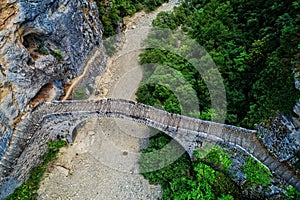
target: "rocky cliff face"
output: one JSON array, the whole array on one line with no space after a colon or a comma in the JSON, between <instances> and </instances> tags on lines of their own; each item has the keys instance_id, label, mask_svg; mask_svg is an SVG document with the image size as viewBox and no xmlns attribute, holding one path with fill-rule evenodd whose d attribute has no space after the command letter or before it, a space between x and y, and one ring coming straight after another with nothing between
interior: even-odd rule
<instances>
[{"instance_id":1,"label":"rocky cliff face","mask_svg":"<svg viewBox=\"0 0 300 200\"><path fill-rule=\"evenodd\" d=\"M45 100L57 99L64 95L64 87L68 83L75 77L82 73L85 65L96 49L104 52L102 38L102 25L99 20L96 4L89 0L9 0L0 2L0 160L5 159L5 153L14 136L14 128L22 121L22 117L27 113L34 104L40 101ZM105 54L103 53L98 59L105 60ZM104 68L104 62L100 67Z\"/></svg>"},{"instance_id":2,"label":"rocky cliff face","mask_svg":"<svg viewBox=\"0 0 300 200\"><path fill-rule=\"evenodd\" d=\"M98 46L102 49L102 26L97 17L97 9L95 5L87 0L64 0L60 1L56 0L40 0L16 1L11 0L0 3L0 20L0 64L0 95L1 99L0 110L0 129L2 133L0 136L0 155L1 157L11 136L11 127L16 123L18 118L26 109L30 102L44 86L54 90L52 98L56 98L63 93L63 85L82 73L84 65L94 48Z\"/></svg>"}]
</instances>

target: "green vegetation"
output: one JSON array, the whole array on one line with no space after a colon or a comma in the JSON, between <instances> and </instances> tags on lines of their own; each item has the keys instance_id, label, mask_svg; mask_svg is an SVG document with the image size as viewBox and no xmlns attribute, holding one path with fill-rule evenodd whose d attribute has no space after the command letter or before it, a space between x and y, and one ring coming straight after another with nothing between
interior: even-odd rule
<instances>
[{"instance_id":1,"label":"green vegetation","mask_svg":"<svg viewBox=\"0 0 300 200\"><path fill-rule=\"evenodd\" d=\"M90 94L94 92L93 86L92 88L89 84L85 84L85 87L78 86L80 87L74 91L76 92L73 93L73 99L76 100L83 100L88 98L88 94L87 92L91 93Z\"/></svg>"},{"instance_id":2,"label":"green vegetation","mask_svg":"<svg viewBox=\"0 0 300 200\"><path fill-rule=\"evenodd\" d=\"M37 44L38 50L41 54L48 55L49 54L47 49L45 48L45 44L42 42L38 42Z\"/></svg>"},{"instance_id":3,"label":"green vegetation","mask_svg":"<svg viewBox=\"0 0 300 200\"><path fill-rule=\"evenodd\" d=\"M246 183L248 188L249 187L259 185L266 186L271 182L272 178L271 172L260 163L256 161L251 157L248 157L246 161L246 163L243 167L243 171L246 175L247 181Z\"/></svg>"},{"instance_id":4,"label":"green vegetation","mask_svg":"<svg viewBox=\"0 0 300 200\"><path fill-rule=\"evenodd\" d=\"M228 170L232 164L232 161L224 150L217 146L216 146L211 149L209 147L209 153L203 158L200 157L198 152L197 151L195 157L199 157L201 161L205 163L215 167L220 170L228 171Z\"/></svg>"},{"instance_id":5,"label":"green vegetation","mask_svg":"<svg viewBox=\"0 0 300 200\"><path fill-rule=\"evenodd\" d=\"M6 198L4 199L7 200L29 200L36 199L37 195L37 191L39 186L39 184L46 170L48 164L55 159L58 153L60 148L67 145L66 141L59 140L55 142L49 142L47 143L48 147L48 152L44 154L42 158L41 157L42 162L35 168L33 168L28 179L10 195Z\"/></svg>"},{"instance_id":6,"label":"green vegetation","mask_svg":"<svg viewBox=\"0 0 300 200\"><path fill-rule=\"evenodd\" d=\"M170 112L183 114L210 120L221 111L214 110L211 105L211 94L220 95L216 89L209 90L205 80L212 78L207 71L210 62L208 53L212 58L222 76L226 92L227 104L226 123L249 128L253 128L258 124L262 122L268 123L269 118L281 113L292 116L292 108L300 97L300 93L294 88L294 73L300 69L300 14L300 0L265 0L251 1L237 0L187 0L171 12L161 12L153 22L153 27L172 29L173 33L169 32L165 29L161 31L155 31L149 35L147 41L148 48L140 57L140 62L144 67L144 75L142 84L137 92L137 101L164 109ZM143 173L145 177L154 183L161 184L163 188L163 199L229 199L233 197L241 200L239 189L226 182L226 176L219 171L226 173L232 164L229 157L221 149L215 148L208 155L205 149L195 155L199 160L194 163L189 162L186 154L174 163L158 171ZM242 168L247 177L246 188L258 185L267 186L272 180L270 172L252 158L247 158L246 164ZM141 163L144 168L159 163L168 158L161 157L157 162L153 157L149 158L145 153L161 149L164 140L162 136L155 136L150 139L149 147L145 149L141 157ZM179 37L179 32L183 32L199 44L204 47L208 54L199 49L194 43ZM289 199L299 199L299 193L291 186L287 195ZM212 80L212 84L217 88L217 81ZM207 154L204 158L200 158L202 154ZM232 196L223 196L228 193ZM201 66L199 70L194 67Z\"/></svg>"},{"instance_id":7,"label":"green vegetation","mask_svg":"<svg viewBox=\"0 0 300 200\"><path fill-rule=\"evenodd\" d=\"M52 49L51 51L51 55L53 55L57 60L58 61L62 61L63 56L62 52L58 49Z\"/></svg>"},{"instance_id":8,"label":"green vegetation","mask_svg":"<svg viewBox=\"0 0 300 200\"><path fill-rule=\"evenodd\" d=\"M48 53L47 49L43 48L41 48L39 49L40 53L41 53L45 55L48 55Z\"/></svg>"},{"instance_id":9,"label":"green vegetation","mask_svg":"<svg viewBox=\"0 0 300 200\"><path fill-rule=\"evenodd\" d=\"M294 71L300 67L299 62L300 51L298 47L300 43L299 31L300 17L300 2L295 0L281 1L267 0L269 1L249 1L233 0L229 1L217 0L191 0L184 3L173 11L169 13L163 12L159 14L153 25L160 28L169 28L176 31L179 27L202 46L203 46L213 59L222 75L225 86L227 99L227 112L226 123L250 128L274 115L273 110L286 114L291 114L293 106L300 96L294 85ZM148 43L157 44L158 48L147 50L141 57L141 63L147 65L145 80L150 77L161 65L170 67L182 73L184 79L190 83L197 96L199 110L189 111L205 119L210 119L212 114L210 94L204 81L202 77L193 66L205 64L206 54L198 55L194 45L181 46L178 52L184 52L187 60L169 51L168 46L159 46L162 40L169 39L167 33L162 37L153 37L148 39ZM163 99L170 92L160 87L145 87L136 94L158 93ZM170 74L166 69L158 81L168 79ZM171 104L176 104L176 98L172 98ZM186 102L193 106L195 102ZM192 101L197 101L193 98L188 99ZM144 99L140 100L145 103Z\"/></svg>"},{"instance_id":10,"label":"green vegetation","mask_svg":"<svg viewBox=\"0 0 300 200\"><path fill-rule=\"evenodd\" d=\"M286 198L286 200L296 200L300 199L300 191L297 191L294 187L290 186L286 188L287 193Z\"/></svg>"},{"instance_id":11,"label":"green vegetation","mask_svg":"<svg viewBox=\"0 0 300 200\"><path fill-rule=\"evenodd\" d=\"M73 95L73 99L76 100L82 100L86 99L86 89L84 88L80 88L76 90Z\"/></svg>"},{"instance_id":12,"label":"green vegetation","mask_svg":"<svg viewBox=\"0 0 300 200\"><path fill-rule=\"evenodd\" d=\"M99 10L100 17L104 27L104 31L103 33L105 37L108 37L116 34L117 33L117 29L121 27L122 25L122 18L126 16L131 15L143 9L148 12L153 10L159 6L163 3L167 1L168 0L109 0L111 1L105 0L96 0L97 5Z\"/></svg>"},{"instance_id":13,"label":"green vegetation","mask_svg":"<svg viewBox=\"0 0 300 200\"><path fill-rule=\"evenodd\" d=\"M56 60L60 62L61 60L62 62L63 56L63 52L62 54L61 50L57 49L58 48L50 49L50 48L45 46L45 43L41 42L39 42L38 41L37 46L39 53L43 54L44 55L48 55L49 53L50 51L50 53Z\"/></svg>"},{"instance_id":14,"label":"green vegetation","mask_svg":"<svg viewBox=\"0 0 300 200\"><path fill-rule=\"evenodd\" d=\"M151 137L148 148L143 150L140 160L140 170L145 177L152 183L161 185L163 189L163 200L172 199L234 199L232 198L242 199L242 197L239 188L227 177L222 173L215 170L209 166L198 161L192 163L186 153L174 162L172 164L166 165L170 158L170 153L165 151L180 151L181 146L178 144L162 152L157 152L158 149L162 150L170 141L171 139L160 131L159 133ZM212 154L216 155L218 162L220 161L226 168L229 164L228 158L226 158L225 152L218 148L215 148ZM148 169L152 167L159 167L161 166L166 166L159 170L151 172L144 172ZM155 156L149 156L149 152L155 152ZM205 159L210 159L208 155Z\"/></svg>"},{"instance_id":15,"label":"green vegetation","mask_svg":"<svg viewBox=\"0 0 300 200\"><path fill-rule=\"evenodd\" d=\"M138 90L137 93L137 100L138 102L147 103L148 105L155 106L159 108L162 108L168 111L173 113L180 114L181 112L181 108L178 101L177 100L176 96L166 87L162 85L149 83L151 84L142 85Z\"/></svg>"}]
</instances>

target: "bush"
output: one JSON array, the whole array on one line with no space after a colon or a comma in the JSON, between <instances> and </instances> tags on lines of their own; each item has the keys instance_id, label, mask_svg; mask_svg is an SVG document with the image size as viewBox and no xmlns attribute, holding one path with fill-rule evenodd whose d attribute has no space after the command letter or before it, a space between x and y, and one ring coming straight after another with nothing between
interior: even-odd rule
<instances>
[{"instance_id":1,"label":"bush","mask_svg":"<svg viewBox=\"0 0 300 200\"><path fill-rule=\"evenodd\" d=\"M206 199L233 199L233 196L240 200L242 197L240 191L231 180L222 173L215 170L209 166L199 161L192 163L187 153L185 153L173 163L170 164L159 170L150 172L142 173L142 175L152 183L161 185L163 189L163 199ZM156 153L156 157L149 156L148 152L154 152L162 148L170 142L171 138L161 132L149 138L149 147L143 150L139 161L140 167L140 171L144 171L152 167L164 166L165 163L169 161L168 153ZM223 156L223 151L218 152L218 148L215 148L214 154ZM171 148L174 152L178 148L183 148L178 144L177 144ZM227 162L226 160L224 166L228 166ZM221 158L222 161L227 159Z\"/></svg>"},{"instance_id":2,"label":"bush","mask_svg":"<svg viewBox=\"0 0 300 200\"><path fill-rule=\"evenodd\" d=\"M300 198L300 191L299 191L295 188L292 186L290 186L286 188L287 193L286 195L286 199L289 200L299 200Z\"/></svg>"},{"instance_id":3,"label":"bush","mask_svg":"<svg viewBox=\"0 0 300 200\"><path fill-rule=\"evenodd\" d=\"M242 167L243 171L246 175L247 182L246 183L248 188L254 186L258 185L267 186L272 180L272 176L270 171L264 166L260 163L256 161L251 157L248 157L246 160L246 164Z\"/></svg>"},{"instance_id":4,"label":"bush","mask_svg":"<svg viewBox=\"0 0 300 200\"><path fill-rule=\"evenodd\" d=\"M76 90L73 95L73 99L76 100L82 100L86 99L86 89L84 88L80 88Z\"/></svg>"}]
</instances>

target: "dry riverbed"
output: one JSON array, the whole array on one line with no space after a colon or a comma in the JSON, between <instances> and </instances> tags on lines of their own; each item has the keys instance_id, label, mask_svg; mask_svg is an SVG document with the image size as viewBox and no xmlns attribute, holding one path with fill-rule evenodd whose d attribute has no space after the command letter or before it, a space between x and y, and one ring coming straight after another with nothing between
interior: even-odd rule
<instances>
[{"instance_id":1,"label":"dry riverbed","mask_svg":"<svg viewBox=\"0 0 300 200\"><path fill-rule=\"evenodd\" d=\"M49 166L49 171L45 176L38 191L39 199L101 199L105 200L120 199L124 200L147 199L156 199L161 196L161 190L160 186L151 185L138 173L138 160L141 148L148 135L149 130L146 126L132 122L123 120L107 119L94 119L86 122L83 126L78 129L78 133L75 141L73 145L67 148L62 148L59 156L57 160ZM135 99L135 94L142 76L142 70L138 63L138 55L142 50L142 42L145 38L151 25L151 22L159 12L164 11L171 10L175 4L173 3L163 4L156 12L148 13L140 12L131 17L125 19L127 25L127 29L122 38L123 44L118 52L108 59L106 70L102 75L96 78L96 90L100 92L96 96L91 96L91 99L109 97Z\"/></svg>"}]
</instances>

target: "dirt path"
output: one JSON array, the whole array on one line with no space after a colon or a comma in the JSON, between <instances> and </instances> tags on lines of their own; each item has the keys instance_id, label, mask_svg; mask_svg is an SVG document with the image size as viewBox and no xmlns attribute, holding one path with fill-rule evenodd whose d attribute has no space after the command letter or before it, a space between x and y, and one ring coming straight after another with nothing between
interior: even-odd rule
<instances>
[{"instance_id":1,"label":"dirt path","mask_svg":"<svg viewBox=\"0 0 300 200\"><path fill-rule=\"evenodd\" d=\"M40 199L96 199L105 200L120 199L124 200L147 199L156 199L161 196L161 190L160 186L150 185L138 172L138 163L139 153L144 140L147 136L149 131L147 127L130 121L110 119L96 119L87 121L84 126L79 129L75 142L71 147L63 148L58 159L50 168L50 172L45 177L38 192ZM141 51L141 45L146 36L151 24L151 22L160 11L165 11L170 10L176 4L172 3L165 4L156 11L149 14L142 12L138 13L132 17L125 19L126 21L128 30L124 33L124 44L120 50L112 57L108 59L106 70L103 75L96 78L96 88L100 93L96 96L90 98L114 97L119 98L134 99L136 90L142 77L142 72L141 68L138 64L138 55Z\"/></svg>"}]
</instances>

